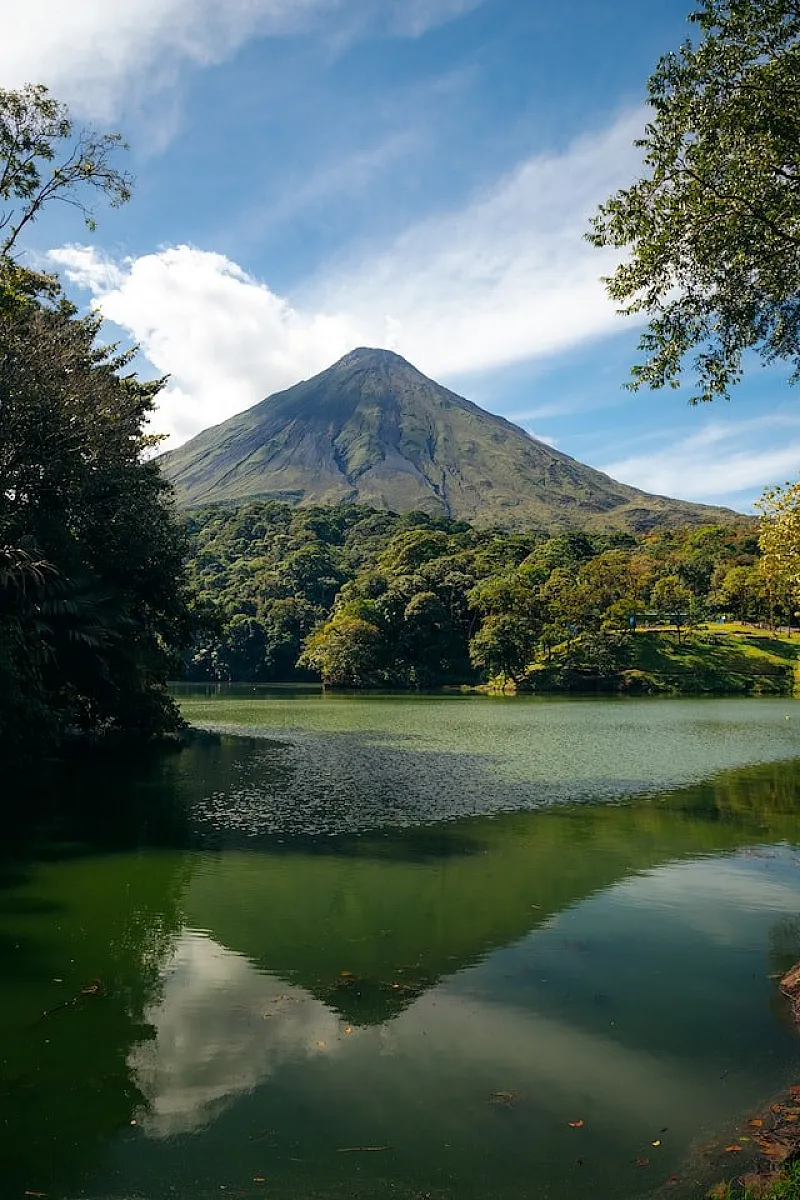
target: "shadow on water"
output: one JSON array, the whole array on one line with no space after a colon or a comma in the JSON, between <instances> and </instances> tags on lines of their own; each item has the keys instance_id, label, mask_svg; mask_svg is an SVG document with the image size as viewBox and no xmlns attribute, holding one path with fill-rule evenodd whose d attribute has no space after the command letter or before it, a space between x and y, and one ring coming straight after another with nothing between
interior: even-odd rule
<instances>
[{"instance_id":1,"label":"shadow on water","mask_svg":"<svg viewBox=\"0 0 800 1200\"><path fill-rule=\"evenodd\" d=\"M591 1080L618 1076L632 1114L637 1110L640 1063L663 1042L678 1057L680 1012L665 1033L648 1033L648 1020L666 1022L676 983L626 1009L613 980L635 983L638 959L626 950L632 929L657 925L647 889L685 869L671 905L704 908L687 900L718 861L751 864L743 849L796 841L800 762L782 762L723 773L696 785L602 806L550 804L537 811L508 811L530 802L532 791L497 776L484 755L463 756L338 732L287 740L200 735L178 754L70 765L56 777L18 785L28 822L18 821L0 856L0 1153L9 1197L31 1190L66 1196L216 1196L242 1163L237 1193L257 1196L264 1172L278 1196L521 1197L530 1194L528 1172L538 1172L553 1197L618 1197L642 1191L634 1169L598 1166L576 1180L569 1120L592 1114L612 1156L628 1153L622 1126L605 1127ZM547 1096L516 1082L518 1059L534 1077L561 1049L585 1082L564 1101L555 1065ZM797 945L797 915L773 921L769 963L783 963ZM663 934L663 968L677 981L684 928L676 919L676 935ZM389 1168L378 1154L347 1157L342 1148L386 1142L394 1147ZM672 1073L653 1059L653 1084L683 1103ZM570 785L536 786L538 799L565 799ZM766 1061L783 1036L768 1032L754 1047ZM697 1001L698 980L688 981L687 1004ZM752 1012L732 1032L741 1039ZM707 968L696 951L698 979Z\"/></svg>"}]
</instances>

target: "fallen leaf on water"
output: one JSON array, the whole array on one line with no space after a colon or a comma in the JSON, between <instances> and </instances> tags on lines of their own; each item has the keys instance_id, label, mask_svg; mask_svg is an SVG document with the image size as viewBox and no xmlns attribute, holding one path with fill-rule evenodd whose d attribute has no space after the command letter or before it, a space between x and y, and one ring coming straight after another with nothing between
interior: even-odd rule
<instances>
[{"instance_id":1,"label":"fallen leaf on water","mask_svg":"<svg viewBox=\"0 0 800 1200\"><path fill-rule=\"evenodd\" d=\"M643 1157L638 1157L635 1161L636 1167L640 1168L649 1166L650 1162L649 1158Z\"/></svg>"},{"instance_id":2,"label":"fallen leaf on water","mask_svg":"<svg viewBox=\"0 0 800 1200\"><path fill-rule=\"evenodd\" d=\"M582 1128L586 1122L582 1119L575 1121L571 1121L568 1123L571 1128Z\"/></svg>"},{"instance_id":3,"label":"fallen leaf on water","mask_svg":"<svg viewBox=\"0 0 800 1200\"><path fill-rule=\"evenodd\" d=\"M253 1177L253 1182L256 1183L262 1183L266 1182L265 1177L260 1176L257 1176Z\"/></svg>"},{"instance_id":4,"label":"fallen leaf on water","mask_svg":"<svg viewBox=\"0 0 800 1200\"><path fill-rule=\"evenodd\" d=\"M340 978L350 978L353 976L353 972L349 970L345 969L339 972Z\"/></svg>"},{"instance_id":5,"label":"fallen leaf on water","mask_svg":"<svg viewBox=\"0 0 800 1200\"><path fill-rule=\"evenodd\" d=\"M742 1146L737 1143L733 1143L725 1148L725 1153L737 1153L742 1150Z\"/></svg>"},{"instance_id":6,"label":"fallen leaf on water","mask_svg":"<svg viewBox=\"0 0 800 1200\"><path fill-rule=\"evenodd\" d=\"M768 1135L763 1137L758 1138L757 1142L762 1153L773 1162L781 1164L794 1154L794 1147L788 1144L778 1137Z\"/></svg>"},{"instance_id":7,"label":"fallen leaf on water","mask_svg":"<svg viewBox=\"0 0 800 1200\"><path fill-rule=\"evenodd\" d=\"M27 1190L24 1193L25 1196L41 1198L46 1196L48 1194L40 1191Z\"/></svg>"},{"instance_id":8,"label":"fallen leaf on water","mask_svg":"<svg viewBox=\"0 0 800 1200\"><path fill-rule=\"evenodd\" d=\"M661 1141L660 1139L656 1139L650 1144L655 1147L660 1147L661 1145Z\"/></svg>"},{"instance_id":9,"label":"fallen leaf on water","mask_svg":"<svg viewBox=\"0 0 800 1200\"><path fill-rule=\"evenodd\" d=\"M326 1042L324 1041L317 1041L316 1046L319 1049L325 1049L326 1047Z\"/></svg>"},{"instance_id":10,"label":"fallen leaf on water","mask_svg":"<svg viewBox=\"0 0 800 1200\"><path fill-rule=\"evenodd\" d=\"M758 1118L755 1118L748 1121L748 1125L753 1128L761 1128L764 1123L762 1119Z\"/></svg>"},{"instance_id":11,"label":"fallen leaf on water","mask_svg":"<svg viewBox=\"0 0 800 1200\"><path fill-rule=\"evenodd\" d=\"M352 1026L349 1025L345 1026L345 1027L343 1031L345 1035L351 1035L353 1032Z\"/></svg>"},{"instance_id":12,"label":"fallen leaf on water","mask_svg":"<svg viewBox=\"0 0 800 1200\"><path fill-rule=\"evenodd\" d=\"M678 1184L679 1180L678 1176L673 1174L668 1177L667 1182L668 1186L674 1186Z\"/></svg>"}]
</instances>

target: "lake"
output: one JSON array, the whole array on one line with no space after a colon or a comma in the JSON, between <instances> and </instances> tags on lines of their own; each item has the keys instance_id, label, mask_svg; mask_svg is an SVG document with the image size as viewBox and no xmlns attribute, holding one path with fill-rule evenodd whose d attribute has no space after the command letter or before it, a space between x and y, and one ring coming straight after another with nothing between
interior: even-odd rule
<instances>
[{"instance_id":1,"label":"lake","mask_svg":"<svg viewBox=\"0 0 800 1200\"><path fill-rule=\"evenodd\" d=\"M0 865L0 1194L112 1200L232 1197L553 1200L613 1200L648 1195L691 1196L732 1167L723 1149L759 1107L800 1076L800 1040L774 978L800 958L800 706L793 700L551 700L473 696L341 696L310 689L184 688L178 689L186 718L203 729L182 751L70 765L49 781L20 783L18 806L38 814L34 834L22 824L8 833Z\"/></svg>"}]
</instances>

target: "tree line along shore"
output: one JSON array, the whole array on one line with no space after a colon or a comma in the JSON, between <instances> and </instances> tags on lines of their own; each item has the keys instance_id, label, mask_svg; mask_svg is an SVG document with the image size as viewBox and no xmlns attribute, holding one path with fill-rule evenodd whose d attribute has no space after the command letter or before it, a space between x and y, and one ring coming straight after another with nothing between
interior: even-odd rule
<instances>
[{"instance_id":1,"label":"tree line along shore","mask_svg":"<svg viewBox=\"0 0 800 1200\"><path fill-rule=\"evenodd\" d=\"M426 688L481 685L500 690L793 694L799 640L791 632L794 597L761 549L758 527L751 518L734 524L655 530L642 535L487 531L417 512L398 515L358 506L299 508L271 501L200 509L188 515L189 580L198 626L184 668L190 681L280 682L317 680L341 688Z\"/></svg>"}]
</instances>

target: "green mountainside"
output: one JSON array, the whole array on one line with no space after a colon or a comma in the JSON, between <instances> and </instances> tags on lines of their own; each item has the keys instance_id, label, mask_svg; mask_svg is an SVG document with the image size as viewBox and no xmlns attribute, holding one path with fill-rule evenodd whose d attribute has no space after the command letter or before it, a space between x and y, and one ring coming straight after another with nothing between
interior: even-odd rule
<instances>
[{"instance_id":1,"label":"green mountainside","mask_svg":"<svg viewBox=\"0 0 800 1200\"><path fill-rule=\"evenodd\" d=\"M328 369L207 430L159 460L182 506L261 499L283 500L307 506L351 502L399 512L417 510L486 527L611 530L718 522L732 518L731 511L650 495L620 483L537 440L507 420L489 413L431 380L398 355L386 350L356 349Z\"/></svg>"}]
</instances>

